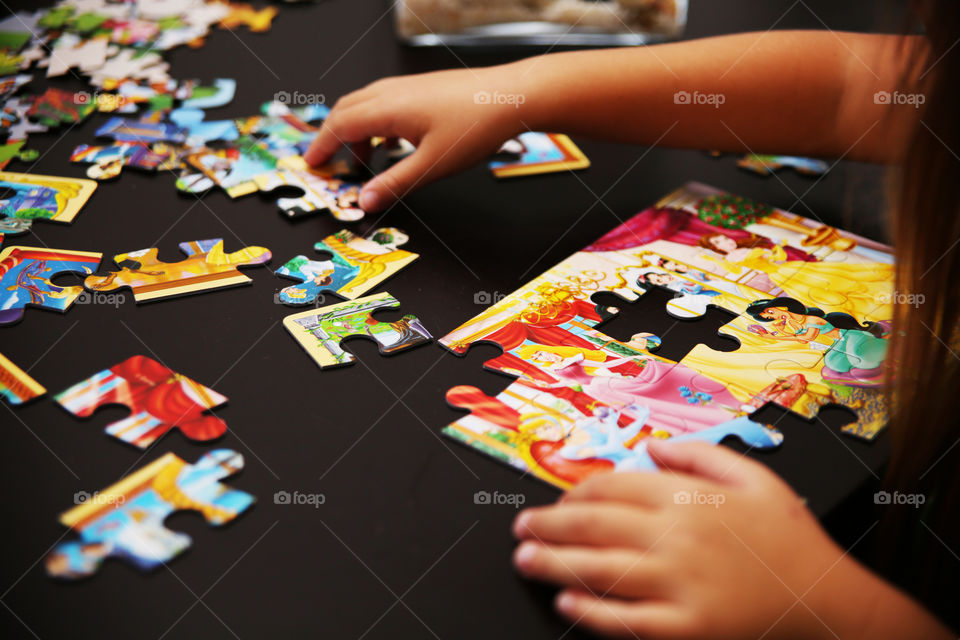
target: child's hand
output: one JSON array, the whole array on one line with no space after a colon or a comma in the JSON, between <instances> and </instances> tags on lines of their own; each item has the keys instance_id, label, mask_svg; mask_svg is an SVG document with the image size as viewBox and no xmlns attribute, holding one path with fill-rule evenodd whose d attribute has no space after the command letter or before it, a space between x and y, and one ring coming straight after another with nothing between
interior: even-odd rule
<instances>
[{"instance_id":1,"label":"child's hand","mask_svg":"<svg viewBox=\"0 0 960 640\"><path fill-rule=\"evenodd\" d=\"M600 633L648 639L683 638L834 637L825 624L837 624L824 610L831 599L822 594L837 577L852 575L848 565L856 565L829 538L799 498L783 481L762 465L725 448L702 443L649 442L649 453L664 469L659 473L610 473L594 476L568 492L556 505L521 511L514 523L514 534L523 541L515 552L514 563L522 574L563 587L555 603L563 617ZM834 594L837 605L852 594ZM863 586L854 585L863 596Z\"/></svg>"},{"instance_id":2,"label":"child's hand","mask_svg":"<svg viewBox=\"0 0 960 640\"><path fill-rule=\"evenodd\" d=\"M307 162L314 166L324 163L345 143L363 143L376 136L405 138L418 147L417 151L367 183L361 193L359 203L364 210L371 211L383 209L408 192L439 178L466 167L494 153L504 141L523 131L521 94L525 103L529 97L515 87L520 76L510 65L496 67L445 71L379 80L338 100L305 156ZM512 100L493 100L494 96L513 96Z\"/></svg>"}]
</instances>

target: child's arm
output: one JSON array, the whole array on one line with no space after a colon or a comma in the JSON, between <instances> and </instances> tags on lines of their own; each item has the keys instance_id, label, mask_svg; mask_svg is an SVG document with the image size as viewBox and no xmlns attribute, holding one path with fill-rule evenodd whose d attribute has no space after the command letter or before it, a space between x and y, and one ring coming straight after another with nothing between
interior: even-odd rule
<instances>
[{"instance_id":1,"label":"child's arm","mask_svg":"<svg viewBox=\"0 0 960 640\"><path fill-rule=\"evenodd\" d=\"M513 560L524 575L562 587L555 606L567 619L605 635L650 639L778 638L898 640L902 638L946 639L955 637L917 603L861 566L827 536L796 494L764 466L722 447L699 443L673 443L650 440L647 451L664 470L659 473L610 473L595 475L566 494L557 505L528 509L518 514L513 530L521 541Z\"/></svg>"},{"instance_id":2,"label":"child's arm","mask_svg":"<svg viewBox=\"0 0 960 640\"><path fill-rule=\"evenodd\" d=\"M899 79L906 74L907 49L919 49L924 41L914 38L814 31L742 34L648 47L549 54L495 67L446 71L380 80L339 100L305 157L311 165L326 162L342 144L361 142L375 136L403 136L418 146L417 152L368 183L359 200L364 209L380 209L412 189L477 162L495 151L502 142L525 130L556 131L626 142L729 151L841 157L887 162L906 134L902 123L917 115L912 106L894 108L874 101L876 91L909 91ZM891 112L906 118L883 118Z\"/></svg>"}]
</instances>

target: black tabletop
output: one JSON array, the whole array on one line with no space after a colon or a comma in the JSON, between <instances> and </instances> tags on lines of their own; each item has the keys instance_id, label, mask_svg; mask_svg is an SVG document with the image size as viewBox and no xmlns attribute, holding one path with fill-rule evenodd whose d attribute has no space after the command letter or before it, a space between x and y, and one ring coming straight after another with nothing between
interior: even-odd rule
<instances>
[{"instance_id":1,"label":"black tabletop","mask_svg":"<svg viewBox=\"0 0 960 640\"><path fill-rule=\"evenodd\" d=\"M145 575L120 561L109 561L90 579L69 585L46 577L41 559L54 544L71 536L56 520L78 491L93 492L170 450L191 462L211 448L171 432L146 454L103 433L104 424L125 416L125 408L102 409L90 420L75 419L46 397L19 409L2 408L5 560L0 565L2 637L261 637L402 638L577 637L550 610L551 590L521 581L510 568L512 505L474 504L478 490L517 494L529 505L551 502L558 492L440 436L440 429L461 415L446 405L444 391L456 384L476 385L493 396L510 381L481 367L498 350L479 345L461 359L435 344L383 358L371 342L349 341L358 363L322 373L280 325L292 309L274 303L274 293L291 282L272 275L272 269L344 225L324 214L293 222L280 215L273 199L255 195L234 200L217 191L201 199L178 194L171 174L150 175L127 169L117 181L102 184L72 226L36 223L33 233L7 243L103 252L106 266L115 253L156 246L167 261L179 261L178 242L222 236L229 251L257 244L273 250L272 267L247 269L252 285L148 304L80 305L63 314L28 308L23 322L0 329L1 350L54 393L134 354L148 355L230 398L216 413L230 428L216 446L242 452L247 467L227 482L258 497L257 504L230 525L215 530L195 512L176 513L166 524L193 537L193 547L166 567ZM881 169L842 161L820 180L785 172L769 179L737 170L732 157L577 140L593 162L584 172L497 181L481 166L423 189L381 216L370 216L350 228L361 231L389 225L404 229L420 259L384 286L438 338L481 311L475 294L509 292L688 180L701 181L883 240ZM215 30L202 49L179 48L167 54L175 78L236 77L239 87L233 104L215 111L218 118L250 115L279 91L322 92L329 101L380 76L510 60L520 54L408 49L396 43L387 2L333 0L314 4L282 6L269 34ZM757 454L825 516L858 488L877 477L885 456L885 442L865 443L839 433L847 413L824 409L818 421L771 414L787 438L778 452ZM687 38L769 28L896 30L899 3L769 0L764 2L692 0ZM677 325L656 294L629 306L607 328L613 335L670 330L672 358L714 337L721 318ZM14 162L8 170L81 177L85 167L68 162L73 147L93 141L99 115L78 127L30 137L43 157L30 167ZM275 504L277 491L324 494L323 505ZM50 85L80 90L81 82L65 77Z\"/></svg>"}]
</instances>

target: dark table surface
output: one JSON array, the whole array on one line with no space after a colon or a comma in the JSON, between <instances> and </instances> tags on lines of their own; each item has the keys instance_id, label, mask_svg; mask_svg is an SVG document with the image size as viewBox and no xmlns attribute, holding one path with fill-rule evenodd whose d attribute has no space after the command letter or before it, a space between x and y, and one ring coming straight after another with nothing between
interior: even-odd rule
<instances>
[{"instance_id":1,"label":"dark table surface","mask_svg":"<svg viewBox=\"0 0 960 640\"><path fill-rule=\"evenodd\" d=\"M254 284L155 304L77 305L64 315L29 309L22 324L0 329L1 350L54 393L134 354L148 355L226 395L230 401L216 412L230 427L216 446L242 451L247 467L228 482L257 496L258 504L223 530L211 529L196 512L177 513L167 525L192 536L195 545L168 566L146 576L121 562L107 562L92 579L67 585L47 578L41 559L66 533L57 520L79 490L93 492L169 450L192 462L210 448L171 432L146 455L102 433L103 425L126 415L123 408L106 408L85 422L72 417L46 398L19 409L0 408L4 440L0 453L5 494L4 560L0 565L2 637L261 637L400 638L578 637L550 611L551 590L523 582L511 570L511 506L474 504L475 491L521 493L527 505L550 503L559 493L439 436L440 429L461 414L447 407L443 393L454 384L473 384L494 395L510 381L481 368L497 350L480 346L461 359L434 344L391 358L380 357L371 342L351 341L358 364L321 373L280 325L291 309L273 303L275 292L290 283L261 268L247 270ZM733 157L578 140L594 164L587 171L497 182L482 166L423 189L383 216L370 216L355 226L360 232L387 224L405 229L421 259L379 289L391 292L438 337L483 310L473 300L477 292L507 293L686 181L698 180L883 240L881 169L842 161L820 180L785 172L776 178L759 178L735 168ZM248 116L278 91L323 92L329 101L380 76L509 60L515 55L406 49L397 43L384 2L335 0L300 6L284 6L268 34L215 31L201 50L181 48L167 54L175 78L235 77L238 97L216 117ZM324 214L293 223L280 215L269 197L252 196L232 201L218 191L200 199L177 194L172 174L150 175L127 170L117 182L104 183L72 226L36 223L34 234L10 240L19 244L104 252L105 266L114 253L158 245L161 258L176 262L180 241L223 236L228 250L260 244L273 250L273 269L343 225ZM824 516L880 472L886 443L864 443L840 434L843 410L824 410L815 422L787 416L777 423L787 437L779 452L760 455ZM769 28L896 30L898 3L692 0L687 38ZM82 177L85 166L69 163L72 147L93 140L99 116L75 129L30 137L43 156L30 172ZM656 300L629 306L608 328L615 335L642 329L661 333L676 323ZM711 336L717 324L683 323L671 333L670 347L682 352ZM324 494L321 507L274 504L275 491ZM61 79L52 85L81 90L80 81Z\"/></svg>"}]
</instances>

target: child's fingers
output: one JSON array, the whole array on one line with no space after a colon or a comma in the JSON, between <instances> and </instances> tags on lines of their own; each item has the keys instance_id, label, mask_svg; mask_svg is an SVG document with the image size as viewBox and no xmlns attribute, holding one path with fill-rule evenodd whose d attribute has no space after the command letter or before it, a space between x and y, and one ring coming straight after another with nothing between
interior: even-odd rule
<instances>
[{"instance_id":1,"label":"child's fingers","mask_svg":"<svg viewBox=\"0 0 960 640\"><path fill-rule=\"evenodd\" d=\"M757 478L758 473L766 473L766 468L747 457L726 447L703 442L690 442L672 443L668 441L650 441L647 450L652 459L663 469L678 473L698 476L722 484L748 485Z\"/></svg>"},{"instance_id":2,"label":"child's fingers","mask_svg":"<svg viewBox=\"0 0 960 640\"><path fill-rule=\"evenodd\" d=\"M359 201L360 207L366 212L377 212L387 207L403 196L413 188L425 185L437 176L436 166L438 157L426 138L414 153L403 159L387 170L375 176L362 189Z\"/></svg>"},{"instance_id":3,"label":"child's fingers","mask_svg":"<svg viewBox=\"0 0 960 640\"><path fill-rule=\"evenodd\" d=\"M662 592L665 572L654 563L647 562L641 554L619 549L602 549L545 545L534 542L523 542L514 553L514 565L526 577L556 585L583 589L598 594L614 594L622 597L637 598L655 597Z\"/></svg>"},{"instance_id":4,"label":"child's fingers","mask_svg":"<svg viewBox=\"0 0 960 640\"><path fill-rule=\"evenodd\" d=\"M311 166L317 166L328 162L341 146L365 140L378 135L388 136L395 134L391 129L391 120L385 116L384 110L370 107L366 103L352 107L334 109L321 126L316 137L304 156L304 160Z\"/></svg>"},{"instance_id":5,"label":"child's fingers","mask_svg":"<svg viewBox=\"0 0 960 640\"><path fill-rule=\"evenodd\" d=\"M673 638L686 637L683 632L685 626L682 612L674 605L663 601L633 602L625 601L610 597L598 597L581 589L567 589L558 594L555 605L558 611L568 620L604 636L651 640L662 638Z\"/></svg>"},{"instance_id":6,"label":"child's fingers","mask_svg":"<svg viewBox=\"0 0 960 640\"><path fill-rule=\"evenodd\" d=\"M625 547L645 549L655 542L662 529L652 512L632 506L610 503L569 502L551 506L527 509L521 512L514 521L513 532L518 539L534 539L547 543Z\"/></svg>"},{"instance_id":7,"label":"child's fingers","mask_svg":"<svg viewBox=\"0 0 960 640\"><path fill-rule=\"evenodd\" d=\"M562 502L618 502L652 508L657 508L673 502L675 493L682 490L690 491L702 487L702 483L685 476L665 471L661 472L613 472L593 475L570 490L561 498Z\"/></svg>"}]
</instances>

